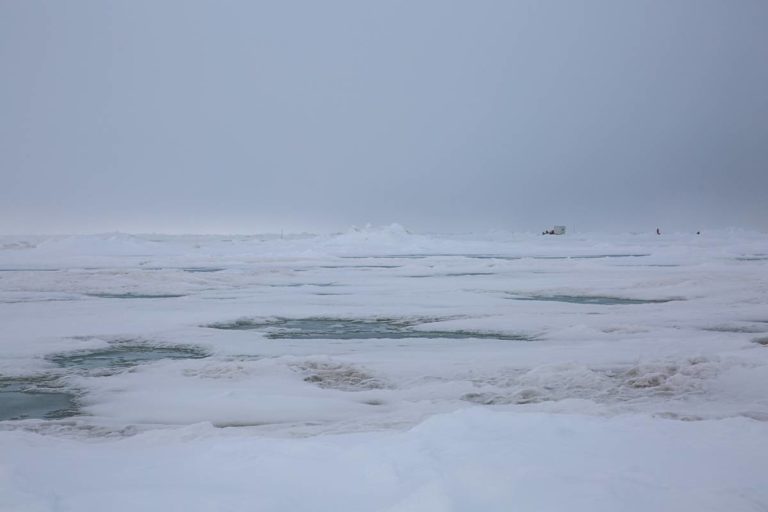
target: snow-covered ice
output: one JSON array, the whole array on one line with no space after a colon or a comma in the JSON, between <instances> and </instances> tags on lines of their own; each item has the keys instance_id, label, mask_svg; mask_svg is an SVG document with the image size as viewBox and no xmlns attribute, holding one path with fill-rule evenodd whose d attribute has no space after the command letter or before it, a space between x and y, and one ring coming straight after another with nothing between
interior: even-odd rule
<instances>
[{"instance_id":1,"label":"snow-covered ice","mask_svg":"<svg viewBox=\"0 0 768 512\"><path fill-rule=\"evenodd\" d=\"M166 236L117 234L63 237L0 237L0 419L0 511L203 510L461 511L466 510L767 510L768 498L768 235L741 230L701 234L580 234L555 237L527 234L420 235L395 225L330 235L272 236Z\"/></svg>"}]
</instances>

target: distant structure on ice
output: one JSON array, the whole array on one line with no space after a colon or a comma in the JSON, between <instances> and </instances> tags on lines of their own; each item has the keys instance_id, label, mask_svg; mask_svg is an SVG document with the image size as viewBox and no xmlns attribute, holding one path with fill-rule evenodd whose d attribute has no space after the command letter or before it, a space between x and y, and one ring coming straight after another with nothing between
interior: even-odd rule
<instances>
[{"instance_id":1,"label":"distant structure on ice","mask_svg":"<svg viewBox=\"0 0 768 512\"><path fill-rule=\"evenodd\" d=\"M566 231L566 226L556 225L558 226L555 226L551 229L544 232L541 234L550 235L564 235Z\"/></svg>"}]
</instances>

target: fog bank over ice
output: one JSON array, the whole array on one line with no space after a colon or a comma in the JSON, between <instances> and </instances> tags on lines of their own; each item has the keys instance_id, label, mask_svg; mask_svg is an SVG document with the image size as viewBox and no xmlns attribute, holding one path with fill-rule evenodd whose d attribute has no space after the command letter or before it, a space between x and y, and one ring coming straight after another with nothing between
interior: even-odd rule
<instances>
[{"instance_id":1,"label":"fog bank over ice","mask_svg":"<svg viewBox=\"0 0 768 512\"><path fill-rule=\"evenodd\" d=\"M349 224L401 222L421 231L508 229L536 231L552 224L576 225L581 229L688 230L730 227L768 228L764 191L768 189L768 66L764 65L768 36L768 3L761 1L678 0L629 3L552 1L486 2L481 6L449 1L362 3L343 1L258 4L238 0L230 2L99 3L3 2L0 6L0 177L0 233L191 232L329 231Z\"/></svg>"}]
</instances>

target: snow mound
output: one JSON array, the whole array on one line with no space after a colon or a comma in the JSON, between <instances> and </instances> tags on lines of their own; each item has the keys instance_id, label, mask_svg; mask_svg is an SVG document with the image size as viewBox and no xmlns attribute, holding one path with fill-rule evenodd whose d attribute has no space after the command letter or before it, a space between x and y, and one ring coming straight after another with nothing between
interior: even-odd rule
<instances>
[{"instance_id":1,"label":"snow mound","mask_svg":"<svg viewBox=\"0 0 768 512\"><path fill-rule=\"evenodd\" d=\"M737 511L762 510L768 501L765 475L768 470L768 424L746 419L685 422L634 416L599 418L578 415L498 413L478 408L433 417L407 432L384 435L376 433L296 439L267 439L199 424L176 430L154 430L118 441L95 443L40 436L25 432L6 432L0 438L0 450L9 461L0 472L0 509L23 511L75 510L102 511L108 502L112 511L211 510L268 510L272 511L345 510L378 512L419 511L535 510L540 511Z\"/></svg>"},{"instance_id":2,"label":"snow mound","mask_svg":"<svg viewBox=\"0 0 768 512\"><path fill-rule=\"evenodd\" d=\"M456 242L434 236L415 234L399 224L394 223L386 226L373 226L369 224L363 227L353 227L344 232L331 235L318 244L330 253L342 255L403 255L462 251Z\"/></svg>"}]
</instances>

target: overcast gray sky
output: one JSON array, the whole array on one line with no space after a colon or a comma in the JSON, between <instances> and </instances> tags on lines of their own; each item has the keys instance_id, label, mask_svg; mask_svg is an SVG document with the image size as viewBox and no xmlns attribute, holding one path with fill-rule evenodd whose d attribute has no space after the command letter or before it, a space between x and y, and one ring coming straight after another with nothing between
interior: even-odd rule
<instances>
[{"instance_id":1,"label":"overcast gray sky","mask_svg":"<svg viewBox=\"0 0 768 512\"><path fill-rule=\"evenodd\" d=\"M296 1L78 1L0 0L0 233L153 232L247 232L287 230L333 230L355 224L399 222L415 230L542 229L551 224L575 224L578 229L687 229L734 226L768 229L768 0L714 0Z\"/></svg>"}]
</instances>

